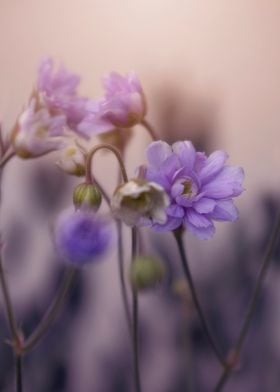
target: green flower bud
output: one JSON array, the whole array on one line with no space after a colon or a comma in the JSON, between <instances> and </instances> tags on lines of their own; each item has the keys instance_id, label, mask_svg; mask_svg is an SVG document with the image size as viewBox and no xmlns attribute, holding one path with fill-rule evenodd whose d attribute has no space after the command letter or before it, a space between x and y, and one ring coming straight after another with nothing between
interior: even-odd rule
<instances>
[{"instance_id":1,"label":"green flower bud","mask_svg":"<svg viewBox=\"0 0 280 392\"><path fill-rule=\"evenodd\" d=\"M130 280L131 284L135 289L140 290L144 290L148 289L153 288L158 285L162 282L165 274L165 268L163 263L151 257L147 256L138 256L133 262L130 268Z\"/></svg>"},{"instance_id":2,"label":"green flower bud","mask_svg":"<svg viewBox=\"0 0 280 392\"><path fill-rule=\"evenodd\" d=\"M100 206L102 201L102 197L101 193L99 189L96 185L87 183L81 183L74 189L73 196L73 202L76 208L79 209L88 209L96 211L98 210Z\"/></svg>"}]
</instances>

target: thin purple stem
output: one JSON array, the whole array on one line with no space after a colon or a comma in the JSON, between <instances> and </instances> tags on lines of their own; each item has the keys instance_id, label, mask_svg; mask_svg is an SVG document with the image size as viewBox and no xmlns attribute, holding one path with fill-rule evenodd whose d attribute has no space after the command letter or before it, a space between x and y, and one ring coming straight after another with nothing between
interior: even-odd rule
<instances>
[{"instance_id":1,"label":"thin purple stem","mask_svg":"<svg viewBox=\"0 0 280 392\"><path fill-rule=\"evenodd\" d=\"M278 238L280 233L280 213L279 213L266 249L262 264L259 272L255 288L254 288L252 296L250 300L240 332L238 338L231 355L232 361L232 365L225 368L221 375L215 388L215 392L220 392L228 380L239 358L241 350L245 341L246 336L247 336L252 319L256 309L258 299L262 288L263 282L265 278L274 252L276 247Z\"/></svg>"}]
</instances>

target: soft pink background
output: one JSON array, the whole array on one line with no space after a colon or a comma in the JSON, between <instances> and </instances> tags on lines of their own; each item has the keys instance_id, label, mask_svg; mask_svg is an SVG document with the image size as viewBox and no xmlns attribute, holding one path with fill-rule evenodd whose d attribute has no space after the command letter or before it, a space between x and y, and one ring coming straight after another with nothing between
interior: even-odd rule
<instances>
[{"instance_id":1,"label":"soft pink background","mask_svg":"<svg viewBox=\"0 0 280 392\"><path fill-rule=\"evenodd\" d=\"M19 110L26 100L34 82L38 63L43 56L49 55L83 76L82 92L93 96L100 93L100 76L111 70L125 72L132 69L138 73L145 89L150 107L149 119L158 127L157 102L157 92L164 83L215 101L218 108L216 127L217 138L213 147L228 150L230 157L230 162L244 167L246 174L246 192L237 203L243 220L258 223L261 219L257 209L260 193L280 190L280 109L280 54L279 47L280 25L280 2L276 0L237 0L233 1L217 0L66 0L0 0L0 111L6 130L11 126ZM32 217L32 206L26 209L25 188L32 163L17 160L8 167L5 183L2 222L8 221L11 214L33 219L34 248L30 257L34 260L41 258L42 250L50 251L49 226L38 228L40 218ZM18 288L13 294L18 305L32 306L35 294L43 290L49 268L47 257L45 261L35 262L28 275L14 271L11 279ZM216 238L210 242L200 242L191 238L190 256L198 261L193 263L194 273L200 272L202 277L215 272L215 266L210 266L205 262L208 252L218 252L220 240L230 231L230 224L219 228ZM107 319L120 311L112 302L118 289L118 282L111 278L110 291L100 288L104 312L100 310L99 324L95 326L95 333L105 334L108 347L118 343ZM133 173L134 167L144 159L143 149L149 138L140 135L140 130L132 144L129 156L129 173ZM82 378L92 377L92 368L87 367L86 355L90 345L85 341L80 348L80 361L84 362ZM106 279L110 272L112 278L116 273L110 263L88 273L98 273ZM156 376L149 373L147 368L145 379L150 391L156 392ZM79 327L84 329L85 334L90 332L90 312L84 312L87 316ZM108 179L113 161L109 159L108 164L99 164ZM162 328L162 339L167 341L168 325ZM259 224L251 235L258 235L261 229ZM165 368L170 370L172 363L167 363ZM81 390L73 383L73 391ZM169 356L161 355L167 362ZM97 366L95 377L99 379ZM104 343L99 344L104 351ZM165 375L168 382L168 370Z\"/></svg>"}]
</instances>

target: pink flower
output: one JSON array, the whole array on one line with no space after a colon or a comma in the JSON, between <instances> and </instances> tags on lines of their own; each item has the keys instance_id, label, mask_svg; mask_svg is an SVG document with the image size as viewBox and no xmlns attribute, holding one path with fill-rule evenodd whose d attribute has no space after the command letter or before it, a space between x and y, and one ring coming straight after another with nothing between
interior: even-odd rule
<instances>
[{"instance_id":1,"label":"pink flower","mask_svg":"<svg viewBox=\"0 0 280 392\"><path fill-rule=\"evenodd\" d=\"M78 75L71 73L62 66L55 72L54 67L53 60L49 58L45 58L42 62L39 68L37 86L45 104L51 112L65 114L68 127L74 131L77 131L78 124L83 120L87 112L86 110L86 106L88 99L83 97L79 96L77 90L80 82L80 78Z\"/></svg>"},{"instance_id":2,"label":"pink flower","mask_svg":"<svg viewBox=\"0 0 280 392\"><path fill-rule=\"evenodd\" d=\"M50 115L48 109L40 107L36 98L33 97L25 110L20 115L12 135L12 142L16 153L23 158L31 158L40 156L63 147L64 143L63 137L62 137L66 121L65 116L63 115Z\"/></svg>"},{"instance_id":3,"label":"pink flower","mask_svg":"<svg viewBox=\"0 0 280 392\"><path fill-rule=\"evenodd\" d=\"M146 113L146 106L145 97L139 80L134 72L130 72L126 76L122 76L118 73L112 72L104 78L103 84L105 91L105 96L99 100L93 101L89 101L87 105L88 114L84 119L79 126L79 131L88 135L106 132L111 130L116 127L123 128L129 128L142 121Z\"/></svg>"}]
</instances>

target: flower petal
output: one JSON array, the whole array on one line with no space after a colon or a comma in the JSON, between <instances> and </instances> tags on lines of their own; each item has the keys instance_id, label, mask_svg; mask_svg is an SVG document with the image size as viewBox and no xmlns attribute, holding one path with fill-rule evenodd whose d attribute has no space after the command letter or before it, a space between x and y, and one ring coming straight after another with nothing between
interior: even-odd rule
<instances>
[{"instance_id":1,"label":"flower petal","mask_svg":"<svg viewBox=\"0 0 280 392\"><path fill-rule=\"evenodd\" d=\"M177 218L182 218L184 215L184 209L176 204L173 204L168 207L167 207L166 211L168 215L169 216Z\"/></svg>"},{"instance_id":2,"label":"flower petal","mask_svg":"<svg viewBox=\"0 0 280 392\"><path fill-rule=\"evenodd\" d=\"M152 166L156 168L160 168L160 167L165 160L172 154L172 150L170 146L165 142L161 141L155 141L150 144L146 150L146 155L149 162Z\"/></svg>"},{"instance_id":3,"label":"flower petal","mask_svg":"<svg viewBox=\"0 0 280 392\"><path fill-rule=\"evenodd\" d=\"M216 206L213 211L208 216L212 219L220 221L234 221L238 218L239 214L237 209L232 200L228 200L224 201L217 201Z\"/></svg>"},{"instance_id":4,"label":"flower petal","mask_svg":"<svg viewBox=\"0 0 280 392\"><path fill-rule=\"evenodd\" d=\"M196 154L193 144L189 141L180 141L182 142L177 142L172 145L172 148L174 152L179 158L182 165L186 167L190 170L192 170L194 165Z\"/></svg>"},{"instance_id":5,"label":"flower petal","mask_svg":"<svg viewBox=\"0 0 280 392\"><path fill-rule=\"evenodd\" d=\"M204 165L199 174L199 177L202 183L204 183L208 182L220 171L221 171L228 157L228 154L223 151L216 151L210 155L207 159Z\"/></svg>"},{"instance_id":6,"label":"flower petal","mask_svg":"<svg viewBox=\"0 0 280 392\"><path fill-rule=\"evenodd\" d=\"M205 240L212 238L215 232L215 228L213 224L212 224L209 226L204 228L202 227L198 228L190 223L187 219L185 221L184 219L184 224L187 230L200 239Z\"/></svg>"},{"instance_id":7,"label":"flower petal","mask_svg":"<svg viewBox=\"0 0 280 392\"><path fill-rule=\"evenodd\" d=\"M186 215L186 219L189 223L198 228L205 228L211 226L212 224L211 220L209 219L204 215L198 213L193 209L189 208L187 211Z\"/></svg>"},{"instance_id":8,"label":"flower petal","mask_svg":"<svg viewBox=\"0 0 280 392\"><path fill-rule=\"evenodd\" d=\"M213 211L215 207L216 203L216 201L212 199L206 198L202 198L196 202L193 206L197 213L209 213Z\"/></svg>"},{"instance_id":9,"label":"flower petal","mask_svg":"<svg viewBox=\"0 0 280 392\"><path fill-rule=\"evenodd\" d=\"M154 230L158 232L172 231L181 226L183 221L182 218L178 218L168 217L167 221L166 223L162 225L158 224L154 224L153 227Z\"/></svg>"},{"instance_id":10,"label":"flower petal","mask_svg":"<svg viewBox=\"0 0 280 392\"><path fill-rule=\"evenodd\" d=\"M243 192L242 182L244 178L244 172L241 167L231 166L225 166L222 170L213 180L206 184L202 187L202 191L206 197L217 199L222 199L234 197L239 195Z\"/></svg>"}]
</instances>

